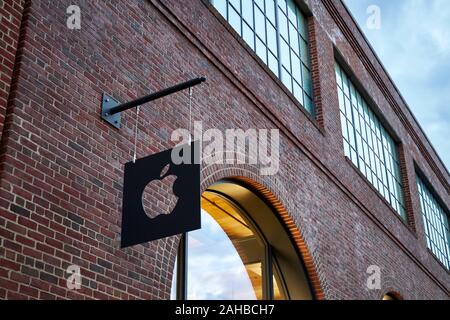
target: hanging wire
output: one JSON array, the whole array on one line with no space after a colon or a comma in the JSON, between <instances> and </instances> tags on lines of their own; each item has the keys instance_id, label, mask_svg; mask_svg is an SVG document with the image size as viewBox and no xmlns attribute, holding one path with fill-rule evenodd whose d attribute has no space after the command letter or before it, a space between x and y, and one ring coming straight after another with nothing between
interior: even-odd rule
<instances>
[{"instance_id":1,"label":"hanging wire","mask_svg":"<svg viewBox=\"0 0 450 320\"><path fill-rule=\"evenodd\" d=\"M137 143L138 125L138 120L139 116L140 106L137 106L136 111L135 127L134 140L134 146L133 163L137 162L136 161L137 149Z\"/></svg>"},{"instance_id":2,"label":"hanging wire","mask_svg":"<svg viewBox=\"0 0 450 320\"><path fill-rule=\"evenodd\" d=\"M192 101L193 89L191 86L189 89L189 145L191 144L192 138L191 140L192 134Z\"/></svg>"}]
</instances>

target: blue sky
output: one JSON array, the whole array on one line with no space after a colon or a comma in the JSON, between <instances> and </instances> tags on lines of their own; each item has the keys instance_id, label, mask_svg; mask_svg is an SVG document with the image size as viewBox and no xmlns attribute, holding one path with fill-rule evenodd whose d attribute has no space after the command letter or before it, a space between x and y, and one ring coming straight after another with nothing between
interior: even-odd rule
<instances>
[{"instance_id":1,"label":"blue sky","mask_svg":"<svg viewBox=\"0 0 450 320\"><path fill-rule=\"evenodd\" d=\"M246 269L239 255L229 237L214 218L202 209L201 221L202 223L202 228L189 233L188 238L188 299L193 300L218 300L229 299L233 300L238 299L255 300L256 296L250 279ZM175 299L176 295L176 283L172 282L171 299Z\"/></svg>"},{"instance_id":2,"label":"blue sky","mask_svg":"<svg viewBox=\"0 0 450 320\"><path fill-rule=\"evenodd\" d=\"M416 117L447 168L450 168L450 4L450 0L344 0L359 24ZM380 8L381 24L379 29L369 29L366 23L369 17L367 10L370 5L375 5Z\"/></svg>"}]
</instances>

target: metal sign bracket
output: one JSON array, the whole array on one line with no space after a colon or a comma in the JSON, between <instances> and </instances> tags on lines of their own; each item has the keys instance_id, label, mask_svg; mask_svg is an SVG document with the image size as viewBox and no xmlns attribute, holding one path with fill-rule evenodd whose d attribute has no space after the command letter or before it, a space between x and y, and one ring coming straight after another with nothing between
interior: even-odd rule
<instances>
[{"instance_id":1,"label":"metal sign bracket","mask_svg":"<svg viewBox=\"0 0 450 320\"><path fill-rule=\"evenodd\" d=\"M110 124L118 129L122 128L121 127L121 113L110 114L110 110L115 107L119 105L119 102L114 99L110 96L106 94L103 94L101 115L102 119L106 121Z\"/></svg>"},{"instance_id":2,"label":"metal sign bracket","mask_svg":"<svg viewBox=\"0 0 450 320\"><path fill-rule=\"evenodd\" d=\"M121 112L125 111L155 100L165 97L180 91L200 84L206 81L206 77L198 77L190 80L161 90L139 98L132 101L121 104L110 96L106 94L103 94L101 116L102 120L103 119L115 127L120 129L121 125Z\"/></svg>"}]
</instances>

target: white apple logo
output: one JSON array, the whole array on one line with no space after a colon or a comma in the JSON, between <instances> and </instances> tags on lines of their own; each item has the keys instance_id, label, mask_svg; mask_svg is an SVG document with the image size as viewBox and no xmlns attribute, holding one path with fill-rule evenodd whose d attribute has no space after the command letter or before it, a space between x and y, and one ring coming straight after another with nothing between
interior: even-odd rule
<instances>
[{"instance_id":1,"label":"white apple logo","mask_svg":"<svg viewBox=\"0 0 450 320\"><path fill-rule=\"evenodd\" d=\"M178 197L173 192L173 186L178 176L172 175L166 175L170 168L170 164L168 164L161 171L159 179L152 180L145 188L142 197L142 205L147 216L151 219L153 219L160 215L166 215L171 214L178 201Z\"/></svg>"}]
</instances>

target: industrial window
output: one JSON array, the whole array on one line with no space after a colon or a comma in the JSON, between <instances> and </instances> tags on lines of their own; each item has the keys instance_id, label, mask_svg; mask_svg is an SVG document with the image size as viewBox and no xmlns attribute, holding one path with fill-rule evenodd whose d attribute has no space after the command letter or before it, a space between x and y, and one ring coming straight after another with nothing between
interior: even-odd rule
<instances>
[{"instance_id":1,"label":"industrial window","mask_svg":"<svg viewBox=\"0 0 450 320\"><path fill-rule=\"evenodd\" d=\"M336 62L335 66L338 89L339 103L345 154L362 173L368 180L402 217L405 219L405 212L404 201L397 147L395 142L383 126L378 118L371 109L340 66Z\"/></svg>"},{"instance_id":2,"label":"industrial window","mask_svg":"<svg viewBox=\"0 0 450 320\"><path fill-rule=\"evenodd\" d=\"M450 241L449 222L449 218L437 199L418 176L417 178L417 182L420 198L421 207L425 229L426 239L428 247L447 269L450 269Z\"/></svg>"},{"instance_id":3,"label":"industrial window","mask_svg":"<svg viewBox=\"0 0 450 320\"><path fill-rule=\"evenodd\" d=\"M312 100L312 86L307 26L306 18L292 0L211 0L213 5L244 40L276 75L311 115L315 112Z\"/></svg>"}]
</instances>

